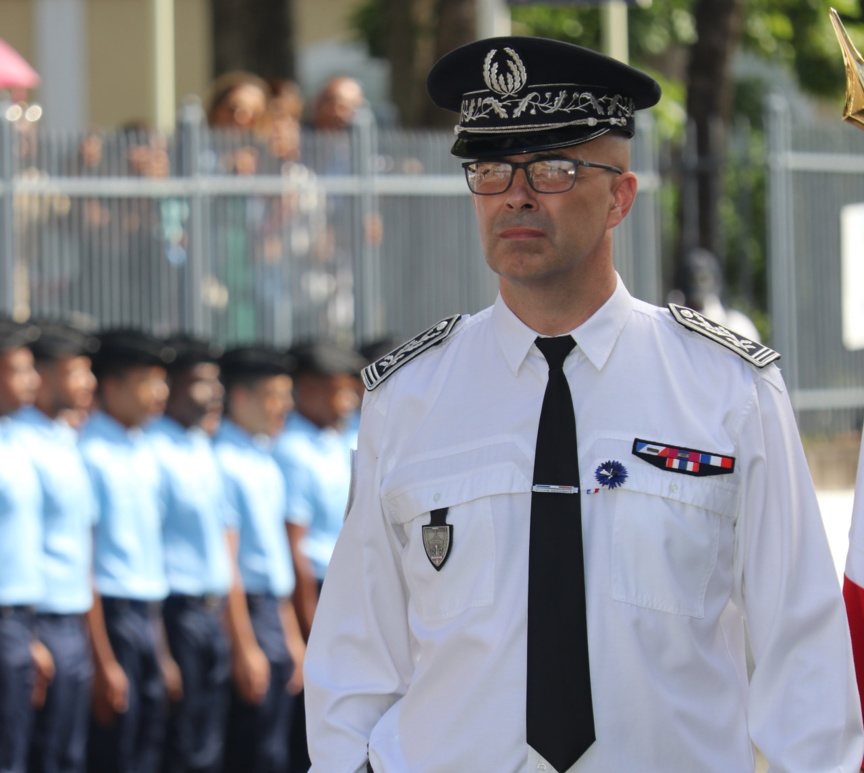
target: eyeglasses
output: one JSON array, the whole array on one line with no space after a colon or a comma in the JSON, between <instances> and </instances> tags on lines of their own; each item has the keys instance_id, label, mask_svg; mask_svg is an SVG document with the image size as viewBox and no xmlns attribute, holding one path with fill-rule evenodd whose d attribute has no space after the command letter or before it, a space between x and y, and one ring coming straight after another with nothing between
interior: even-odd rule
<instances>
[{"instance_id":1,"label":"eyeglasses","mask_svg":"<svg viewBox=\"0 0 864 773\"><path fill-rule=\"evenodd\" d=\"M622 174L624 170L615 166L562 157L556 158L544 158L527 162L487 161L473 161L462 163L469 189L474 193L480 195L493 195L503 193L509 189L517 169L523 169L530 187L538 193L562 193L571 190L575 185L578 167L597 168Z\"/></svg>"}]
</instances>

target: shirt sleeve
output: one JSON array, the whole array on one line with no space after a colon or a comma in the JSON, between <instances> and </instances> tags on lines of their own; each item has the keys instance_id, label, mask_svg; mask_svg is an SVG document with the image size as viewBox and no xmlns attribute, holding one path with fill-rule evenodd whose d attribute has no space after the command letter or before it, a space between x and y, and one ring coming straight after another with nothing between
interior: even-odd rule
<instances>
[{"instance_id":1,"label":"shirt sleeve","mask_svg":"<svg viewBox=\"0 0 864 773\"><path fill-rule=\"evenodd\" d=\"M297 455L288 450L279 449L275 454L275 458L284 478L286 494L286 518L288 522L308 527L312 519L314 510L314 483L309 469Z\"/></svg>"},{"instance_id":2,"label":"shirt sleeve","mask_svg":"<svg viewBox=\"0 0 864 773\"><path fill-rule=\"evenodd\" d=\"M373 404L366 407L360 431L356 493L330 563L307 650L304 671L307 719L312 773L366 773L368 738L379 719L405 693L413 671L407 615L407 593L399 559L401 544L381 507L379 441L385 416Z\"/></svg>"},{"instance_id":3,"label":"shirt sleeve","mask_svg":"<svg viewBox=\"0 0 864 773\"><path fill-rule=\"evenodd\" d=\"M864 735L845 610L813 486L789 400L778 371L774 368L757 379L739 432L739 457L742 462L742 500L737 527L738 581L752 641L755 667L750 686L748 716L751 738L769 762L772 773L814 773L818 771L858 771L864 752Z\"/></svg>"},{"instance_id":4,"label":"shirt sleeve","mask_svg":"<svg viewBox=\"0 0 864 773\"><path fill-rule=\"evenodd\" d=\"M217 467L220 473L222 487L223 518L225 529L239 530L241 520L240 509L240 498L237 483L227 471L223 460L216 453L218 462Z\"/></svg>"}]
</instances>

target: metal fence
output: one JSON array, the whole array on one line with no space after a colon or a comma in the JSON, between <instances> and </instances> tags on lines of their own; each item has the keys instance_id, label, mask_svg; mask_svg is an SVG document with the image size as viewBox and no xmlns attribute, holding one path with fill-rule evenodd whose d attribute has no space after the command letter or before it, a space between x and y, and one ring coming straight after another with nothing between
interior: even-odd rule
<instances>
[{"instance_id":1,"label":"metal fence","mask_svg":"<svg viewBox=\"0 0 864 773\"><path fill-rule=\"evenodd\" d=\"M258 340L281 344L320 335L359 343L382 334L408 336L453 312L475 312L494 300L496 282L483 260L471 201L457 160L450 156L451 133L380 129L364 114L349 134L301 133L299 159L288 158L270 138L210 132L197 103L186 104L172 136L132 127L120 131L69 135L47 131L0 105L0 310L20 318L43 316L86 317L97 327L135 325L159 333L185 329L227 343ZM657 157L651 123L642 120L634 145L634 168L641 182L637 204L615 238L618 268L635 294L656 303L661 296Z\"/></svg>"},{"instance_id":2,"label":"metal fence","mask_svg":"<svg viewBox=\"0 0 864 773\"><path fill-rule=\"evenodd\" d=\"M844 347L842 335L841 207L864 201L864 135L833 116L830 121L793 117L785 99L773 96L767 104L768 238L770 305L773 332L772 345L782 353L781 365L803 433L810 435L829 435L860 430L864 417L864 350L850 351Z\"/></svg>"}]
</instances>

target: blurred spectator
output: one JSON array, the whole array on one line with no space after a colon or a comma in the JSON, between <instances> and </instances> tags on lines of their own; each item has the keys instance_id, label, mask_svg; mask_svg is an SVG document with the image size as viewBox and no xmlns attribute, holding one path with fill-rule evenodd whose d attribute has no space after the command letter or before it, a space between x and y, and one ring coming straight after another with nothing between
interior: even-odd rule
<instances>
[{"instance_id":1,"label":"blurred spectator","mask_svg":"<svg viewBox=\"0 0 864 773\"><path fill-rule=\"evenodd\" d=\"M86 748L93 668L85 617L92 604L92 530L96 515L96 502L73 429L61 417L61 412L89 404L96 384L89 359L99 342L82 331L56 320L39 323L40 338L31 346L40 380L33 406L26 407L15 415L21 438L38 474L42 496L43 555L41 563L45 594L36 609L36 635L52 655L55 671L44 704L35 719L28 770L32 773L84 773L86 762Z\"/></svg>"},{"instance_id":2,"label":"blurred spectator","mask_svg":"<svg viewBox=\"0 0 864 773\"><path fill-rule=\"evenodd\" d=\"M43 599L44 589L42 574L42 495L38 476L26 453L10 416L34 400L38 383L31 352L27 347L38 330L3 318L0 322L0 771L25 771L33 714L30 699L38 704L44 701L45 690L53 674L53 662L47 648L35 641L33 607Z\"/></svg>"},{"instance_id":3,"label":"blurred spectator","mask_svg":"<svg viewBox=\"0 0 864 773\"><path fill-rule=\"evenodd\" d=\"M725 308L721 300L723 289L723 276L719 260L715 254L705 248L693 248L685 256L680 269L676 284L679 289L670 294L670 300L696 310L710 320L731 330L753 341L760 342L761 338L753 322L743 312Z\"/></svg>"},{"instance_id":4,"label":"blurred spectator","mask_svg":"<svg viewBox=\"0 0 864 773\"><path fill-rule=\"evenodd\" d=\"M157 773L160 765L169 698L178 699L181 688L177 666L170 657L162 628L161 605L168 592L163 549L159 465L152 446L142 431L143 424L164 410L167 397L166 367L175 353L158 340L136 329L108 331L100 336L100 348L93 359L93 369L98 379L99 410L88 420L81 433L80 447L97 497L98 517L95 529L94 572L96 594L88 618L94 657L93 713L88 754L90 773Z\"/></svg>"},{"instance_id":5,"label":"blurred spectator","mask_svg":"<svg viewBox=\"0 0 864 773\"><path fill-rule=\"evenodd\" d=\"M170 392L164 416L149 424L146 431L154 446L161 472L162 530L169 595L164 604L164 624L170 651L181 672L182 694L174 706L169 719L162 773L221 773L230 690L230 650L223 615L233 573L227 538L227 508L221 475L211 443L201 426L225 393L220 382L218 360L221 348L188 336L176 336L166 342L178 355L168 368Z\"/></svg>"},{"instance_id":6,"label":"blurred spectator","mask_svg":"<svg viewBox=\"0 0 864 773\"><path fill-rule=\"evenodd\" d=\"M354 121L356 112L364 103L365 99L362 87L358 81L353 78L342 75L331 79L324 85L315 102L312 124L316 130L337 131L348 129Z\"/></svg>"},{"instance_id":7,"label":"blurred spectator","mask_svg":"<svg viewBox=\"0 0 864 773\"><path fill-rule=\"evenodd\" d=\"M269 144L270 155L278 162L300 160L300 133L303 102L299 87L294 81L287 79L270 79L269 84L272 95L268 106Z\"/></svg>"},{"instance_id":8,"label":"blurred spectator","mask_svg":"<svg viewBox=\"0 0 864 773\"><path fill-rule=\"evenodd\" d=\"M291 381L287 357L269 347L249 346L227 351L220 361L226 393L227 414L215 437L216 454L223 474L230 517L234 526L238 573L228 599L228 624L232 645L233 695L226 738L225 770L252 773L270 773L287 770L288 750L287 731L298 691L302 688L302 663L305 649L291 598L295 581L288 543L286 521L288 514L284 481L272 454L272 439L281 429L291 405Z\"/></svg>"}]
</instances>

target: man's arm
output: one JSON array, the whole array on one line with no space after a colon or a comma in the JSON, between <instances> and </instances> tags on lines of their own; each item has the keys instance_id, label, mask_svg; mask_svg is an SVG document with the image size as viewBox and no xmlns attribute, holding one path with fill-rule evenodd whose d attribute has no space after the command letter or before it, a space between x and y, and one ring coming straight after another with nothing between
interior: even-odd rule
<instances>
[{"instance_id":1,"label":"man's arm","mask_svg":"<svg viewBox=\"0 0 864 773\"><path fill-rule=\"evenodd\" d=\"M356 493L332 558L317 610L305 660L305 684L308 738L313 773L330 773L337 771L365 773L369 738L379 719L407 690L413 671L407 615L407 593L399 561L400 546L381 508L378 441L384 425L384 411L377 404L387 391L386 386L367 399L360 431Z\"/></svg>"},{"instance_id":2,"label":"man's arm","mask_svg":"<svg viewBox=\"0 0 864 773\"><path fill-rule=\"evenodd\" d=\"M294 569L296 583L293 595L293 604L299 626L304 640L308 640L318 601L318 588L317 579L310 561L301 548L302 543L308 532L308 527L304 525L287 521L286 526Z\"/></svg>"},{"instance_id":3,"label":"man's arm","mask_svg":"<svg viewBox=\"0 0 864 773\"><path fill-rule=\"evenodd\" d=\"M94 662L94 673L92 707L93 713L98 722L105 725L110 724L116 715L127 711L129 686L127 675L115 657L106 629L101 597L94 587L93 594L93 604L86 616Z\"/></svg>"},{"instance_id":4,"label":"man's arm","mask_svg":"<svg viewBox=\"0 0 864 773\"><path fill-rule=\"evenodd\" d=\"M742 501L737 528L737 569L754 652L755 668L751 681L748 717L752 739L768 759L772 770L794 773L812 773L829 770L850 773L859 770L864 752L861 711L857 694L846 615L815 494L792 410L778 371L774 368L758 378L738 436L742 479Z\"/></svg>"},{"instance_id":5,"label":"man's arm","mask_svg":"<svg viewBox=\"0 0 864 773\"><path fill-rule=\"evenodd\" d=\"M226 620L232 651L232 674L235 686L241 698L248 703L255 705L260 704L266 696L270 681L270 666L266 656L259 646L252 626L242 580L237 562L238 544L238 534L230 529L226 536L229 552L232 557L234 578L228 595L226 611Z\"/></svg>"}]
</instances>

